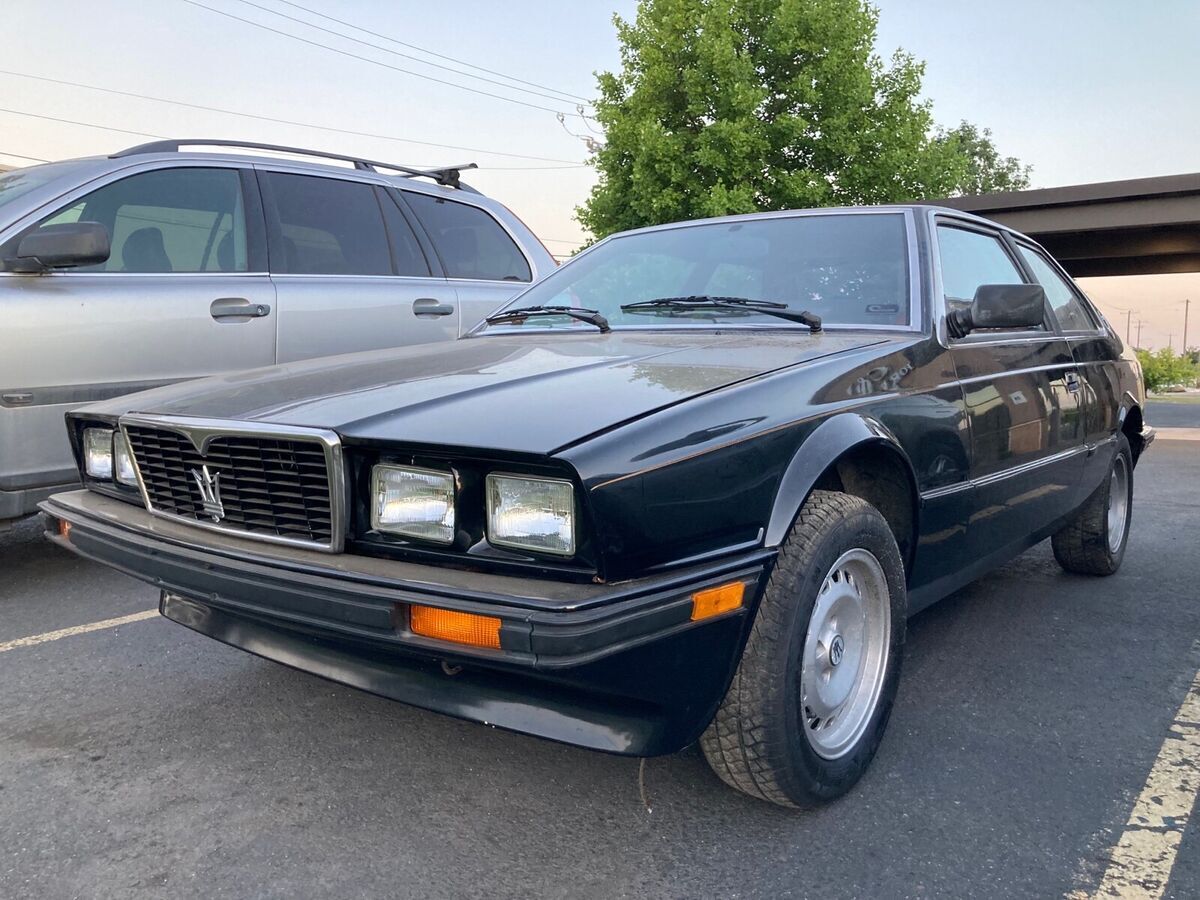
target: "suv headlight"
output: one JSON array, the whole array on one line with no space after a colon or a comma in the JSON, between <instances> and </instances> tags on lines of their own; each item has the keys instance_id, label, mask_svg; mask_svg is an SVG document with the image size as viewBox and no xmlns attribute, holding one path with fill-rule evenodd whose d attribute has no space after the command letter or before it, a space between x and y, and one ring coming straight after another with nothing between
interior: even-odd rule
<instances>
[{"instance_id":1,"label":"suv headlight","mask_svg":"<svg viewBox=\"0 0 1200 900\"><path fill-rule=\"evenodd\" d=\"M453 473L412 467L404 467L380 464L373 467L371 525L377 531L402 535L447 544L453 543L455 534L455 486Z\"/></svg>"},{"instance_id":2,"label":"suv headlight","mask_svg":"<svg viewBox=\"0 0 1200 900\"><path fill-rule=\"evenodd\" d=\"M123 433L115 432L113 436L113 461L112 466L115 473L115 479L119 484L137 487L138 483L132 456L127 439Z\"/></svg>"},{"instance_id":3,"label":"suv headlight","mask_svg":"<svg viewBox=\"0 0 1200 900\"><path fill-rule=\"evenodd\" d=\"M113 430L102 428L89 427L83 430L83 450L85 474L90 477L97 479L110 480L113 475Z\"/></svg>"},{"instance_id":4,"label":"suv headlight","mask_svg":"<svg viewBox=\"0 0 1200 900\"><path fill-rule=\"evenodd\" d=\"M495 545L566 556L574 554L576 541L574 487L570 481L510 475L488 474L486 481L486 490L489 542Z\"/></svg>"}]
</instances>

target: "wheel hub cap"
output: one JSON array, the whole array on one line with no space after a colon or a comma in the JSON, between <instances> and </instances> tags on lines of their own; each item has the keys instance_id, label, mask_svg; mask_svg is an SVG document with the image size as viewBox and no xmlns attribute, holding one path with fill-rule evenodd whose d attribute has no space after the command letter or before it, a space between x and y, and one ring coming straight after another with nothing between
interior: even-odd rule
<instances>
[{"instance_id":1,"label":"wheel hub cap","mask_svg":"<svg viewBox=\"0 0 1200 900\"><path fill-rule=\"evenodd\" d=\"M877 558L865 549L854 549L842 555L831 568L822 583L810 619L801 661L800 718L811 746L822 757L833 759L848 753L864 732L876 708L886 672L890 640L890 598L885 574Z\"/></svg>"},{"instance_id":2,"label":"wheel hub cap","mask_svg":"<svg viewBox=\"0 0 1200 900\"><path fill-rule=\"evenodd\" d=\"M1123 542L1128 520L1129 502L1129 471L1125 456L1117 454L1110 478L1107 518L1108 545L1111 553L1118 553Z\"/></svg>"}]
</instances>

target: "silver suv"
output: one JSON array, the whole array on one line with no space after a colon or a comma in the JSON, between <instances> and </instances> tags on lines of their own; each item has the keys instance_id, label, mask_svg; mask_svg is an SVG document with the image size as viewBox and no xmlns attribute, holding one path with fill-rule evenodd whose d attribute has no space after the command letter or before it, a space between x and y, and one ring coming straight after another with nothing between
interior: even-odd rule
<instances>
[{"instance_id":1,"label":"silver suv","mask_svg":"<svg viewBox=\"0 0 1200 900\"><path fill-rule=\"evenodd\" d=\"M108 156L59 162L0 174L0 523L33 512L40 500L78 480L62 417L76 405L187 379L326 355L454 339L555 264L549 253L515 214L458 181L460 168L424 170L274 145L200 140L150 143ZM353 168L245 153L263 149L353 164ZM243 152L183 152L183 147L237 147Z\"/></svg>"}]
</instances>

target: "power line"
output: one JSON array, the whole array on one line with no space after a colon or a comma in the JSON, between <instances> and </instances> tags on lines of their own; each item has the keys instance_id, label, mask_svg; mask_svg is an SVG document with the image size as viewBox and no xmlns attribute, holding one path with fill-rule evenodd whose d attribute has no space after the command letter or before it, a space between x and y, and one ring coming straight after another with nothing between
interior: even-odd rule
<instances>
[{"instance_id":1,"label":"power line","mask_svg":"<svg viewBox=\"0 0 1200 900\"><path fill-rule=\"evenodd\" d=\"M400 67L334 47L265 25L201 3L196 0L181 0L185 3L260 29L344 56L398 72L465 91L533 109L563 115L560 110L514 98L481 90ZM577 113L566 113L565 115L577 116Z\"/></svg>"},{"instance_id":2,"label":"power line","mask_svg":"<svg viewBox=\"0 0 1200 900\"><path fill-rule=\"evenodd\" d=\"M250 0L236 0L236 1L264 12L330 35L425 65L511 90L518 91L558 102L574 102L553 95L477 75L387 48L381 45L362 40L267 7ZM387 37L347 23L340 23L388 41ZM324 18L331 18L318 13L313 13Z\"/></svg>"},{"instance_id":3,"label":"power line","mask_svg":"<svg viewBox=\"0 0 1200 900\"><path fill-rule=\"evenodd\" d=\"M0 74L13 76L120 96L150 101L298 127L303 127L349 135L467 152L488 154L532 161L576 164L574 160L543 157L423 141L382 134L333 127L209 106L195 103L152 96L129 91L106 88L59 79L0 69Z\"/></svg>"},{"instance_id":4,"label":"power line","mask_svg":"<svg viewBox=\"0 0 1200 900\"><path fill-rule=\"evenodd\" d=\"M535 82L522 79L437 52L362 27L341 19L325 14L289 0L276 0L276 2L304 11L318 17L414 50L445 60L531 87L541 88L590 105L591 101L585 97Z\"/></svg>"},{"instance_id":5,"label":"power line","mask_svg":"<svg viewBox=\"0 0 1200 900\"><path fill-rule=\"evenodd\" d=\"M0 113L5 113L92 128L141 137L149 137L159 139L171 139L167 135L127 129L88 122L4 108L0 108ZM556 166L544 167L540 166L516 167L481 167L480 171L540 171L550 169L581 168L586 167L583 163L569 166Z\"/></svg>"},{"instance_id":6,"label":"power line","mask_svg":"<svg viewBox=\"0 0 1200 900\"><path fill-rule=\"evenodd\" d=\"M0 150L0 155L21 159L43 163L49 162L49 160L44 159L21 154L13 153L8 151Z\"/></svg>"}]
</instances>

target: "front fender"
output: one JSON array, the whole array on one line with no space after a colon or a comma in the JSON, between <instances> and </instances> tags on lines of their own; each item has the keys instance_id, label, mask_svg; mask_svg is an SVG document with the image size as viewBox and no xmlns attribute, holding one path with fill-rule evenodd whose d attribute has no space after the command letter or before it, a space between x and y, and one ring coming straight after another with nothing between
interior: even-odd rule
<instances>
[{"instance_id":1,"label":"front fender","mask_svg":"<svg viewBox=\"0 0 1200 900\"><path fill-rule=\"evenodd\" d=\"M835 462L849 451L871 445L883 445L896 454L908 472L910 485L915 485L915 474L910 460L893 433L879 421L867 415L850 412L828 418L812 432L797 450L782 477L765 533L764 541L767 547L778 547L784 540L801 507L824 472Z\"/></svg>"}]
</instances>

